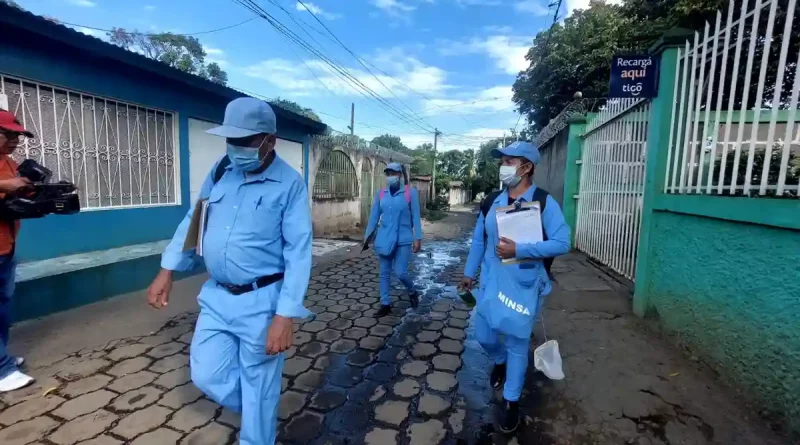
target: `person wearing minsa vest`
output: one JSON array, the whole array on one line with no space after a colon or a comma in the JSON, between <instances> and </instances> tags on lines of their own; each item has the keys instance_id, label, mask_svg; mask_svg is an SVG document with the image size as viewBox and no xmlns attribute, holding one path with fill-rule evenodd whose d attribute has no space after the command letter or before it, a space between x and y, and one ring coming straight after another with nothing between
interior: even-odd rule
<instances>
[{"instance_id":1,"label":"person wearing minsa vest","mask_svg":"<svg viewBox=\"0 0 800 445\"><path fill-rule=\"evenodd\" d=\"M391 314L391 305L390 285L392 270L407 290L412 308L417 308L419 301L419 296L408 273L408 267L411 254L419 252L423 236L422 231L418 190L407 184L405 172L401 164L392 162L384 170L387 180L387 187L379 191L373 203L365 234L365 241L374 236L374 249L379 258L380 270L380 307L376 314L377 318Z\"/></svg>"},{"instance_id":2,"label":"person wearing minsa vest","mask_svg":"<svg viewBox=\"0 0 800 445\"><path fill-rule=\"evenodd\" d=\"M20 224L18 220L0 220L0 393L16 390L33 383L34 379L18 370L25 363L23 358L10 355L7 349L12 318L11 300L15 289L15 277L16 265L14 257L17 235L20 229ZM19 192L29 187L31 183L28 179L19 177L17 171L17 164L10 156L17 148L22 141L22 137L33 138L33 134L24 128L17 118L11 112L0 109L0 201L4 200L11 194Z\"/></svg>"}]
</instances>

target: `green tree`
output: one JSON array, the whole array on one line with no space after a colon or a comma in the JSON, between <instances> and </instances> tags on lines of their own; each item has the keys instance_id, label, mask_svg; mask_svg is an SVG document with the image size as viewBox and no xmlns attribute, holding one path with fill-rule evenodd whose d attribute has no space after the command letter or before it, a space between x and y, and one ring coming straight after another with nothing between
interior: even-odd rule
<instances>
[{"instance_id":1,"label":"green tree","mask_svg":"<svg viewBox=\"0 0 800 445\"><path fill-rule=\"evenodd\" d=\"M275 99L270 101L270 105L271 104L300 115L305 116L315 121L322 122L319 116L311 109L300 105L293 101L285 99L279 97Z\"/></svg>"},{"instance_id":2,"label":"green tree","mask_svg":"<svg viewBox=\"0 0 800 445\"><path fill-rule=\"evenodd\" d=\"M412 175L428 176L432 174L433 158L433 144L429 143L425 143L420 145L415 149L411 151L410 155L414 158L411 165L411 171Z\"/></svg>"},{"instance_id":3,"label":"green tree","mask_svg":"<svg viewBox=\"0 0 800 445\"><path fill-rule=\"evenodd\" d=\"M373 138L372 143L404 154L410 154L411 150L406 146L403 143L400 137L393 135L387 134L386 134Z\"/></svg>"},{"instance_id":4,"label":"green tree","mask_svg":"<svg viewBox=\"0 0 800 445\"><path fill-rule=\"evenodd\" d=\"M190 73L219 84L227 85L227 74L215 63L205 64L206 53L199 40L195 37L165 33L149 34L114 27L107 35L110 42L130 51L136 52L152 59L157 60L179 70Z\"/></svg>"}]
</instances>

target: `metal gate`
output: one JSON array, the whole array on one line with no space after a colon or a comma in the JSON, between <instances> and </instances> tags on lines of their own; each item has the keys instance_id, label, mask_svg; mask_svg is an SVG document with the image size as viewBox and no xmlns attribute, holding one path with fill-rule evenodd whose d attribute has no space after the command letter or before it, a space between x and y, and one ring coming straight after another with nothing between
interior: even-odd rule
<instances>
[{"instance_id":1,"label":"metal gate","mask_svg":"<svg viewBox=\"0 0 800 445\"><path fill-rule=\"evenodd\" d=\"M387 167L386 163L382 161L378 161L376 164L373 177L374 178L373 185L373 195L377 194L379 190L385 186L385 174L384 172Z\"/></svg>"},{"instance_id":2,"label":"metal gate","mask_svg":"<svg viewBox=\"0 0 800 445\"><path fill-rule=\"evenodd\" d=\"M575 243L577 248L631 280L635 280L635 270L642 209L645 175L645 159L647 152L647 137L650 103L639 99L611 99L603 111L587 124L587 131L584 135L584 146L582 158Z\"/></svg>"},{"instance_id":3,"label":"metal gate","mask_svg":"<svg viewBox=\"0 0 800 445\"><path fill-rule=\"evenodd\" d=\"M368 222L372 204L372 201L375 195L373 187L373 171L371 161L365 158L362 163L361 172L361 185L360 189L361 201L361 226L365 228Z\"/></svg>"}]
</instances>

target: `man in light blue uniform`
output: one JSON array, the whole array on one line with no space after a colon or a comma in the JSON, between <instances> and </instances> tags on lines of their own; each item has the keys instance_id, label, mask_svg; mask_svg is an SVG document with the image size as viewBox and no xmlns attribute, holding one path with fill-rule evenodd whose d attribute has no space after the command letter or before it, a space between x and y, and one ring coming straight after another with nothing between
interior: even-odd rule
<instances>
[{"instance_id":1,"label":"man in light blue uniform","mask_svg":"<svg viewBox=\"0 0 800 445\"><path fill-rule=\"evenodd\" d=\"M551 284L543 260L568 253L570 243L570 232L558 203L548 194L533 185L534 165L538 163L540 156L538 149L529 142L516 142L503 149L492 150L493 157L502 159L500 178L506 188L495 197L487 214L479 213L461 285L468 289L472 289L479 266L481 270L479 299L475 319L475 337L495 364L490 377L490 385L497 390L504 382L503 395L505 400L503 416L500 421L500 429L505 432L512 432L517 428L519 419L518 404L525 378L528 361L532 323L528 324L524 332L514 332L515 326L494 325L491 321L499 318L486 308L499 309L486 299L496 299L497 295L486 295L485 289L507 288L517 290L517 295L510 295L498 307L508 306L509 300L530 302L532 322L540 316L543 298L551 292ZM496 220L496 209L517 202L532 202L535 196L546 201L541 218L545 241L533 244L518 244L508 238L499 238ZM502 265L501 260L512 258L532 261L519 264ZM516 283L501 284L501 280L512 280ZM520 295L519 292L529 292L531 295ZM516 306L518 313L521 306Z\"/></svg>"},{"instance_id":2,"label":"man in light blue uniform","mask_svg":"<svg viewBox=\"0 0 800 445\"><path fill-rule=\"evenodd\" d=\"M227 139L227 155L210 172L201 189L200 198L209 202L205 234L203 238L203 256L210 278L203 286L198 297L201 310L191 346L191 377L196 386L217 402L229 409L242 413L241 445L269 445L275 443L284 351L290 348L293 335L293 319L311 315L303 306L312 264L312 229L307 190L301 176L275 153L276 117L267 102L251 98L233 100L227 107L223 125L207 132ZM172 285L172 272L190 270L195 264L195 249L184 250L184 244L195 207L194 203L162 256L162 269L148 290L149 303L157 308L166 307Z\"/></svg>"},{"instance_id":3,"label":"man in light blue uniform","mask_svg":"<svg viewBox=\"0 0 800 445\"><path fill-rule=\"evenodd\" d=\"M375 237L374 248L379 257L380 265L380 283L381 307L375 316L380 317L388 315L391 310L390 282L392 270L408 291L411 307L416 308L420 299L408 274L408 266L411 253L417 253L420 249L423 236L422 231L418 190L406 184L403 167L398 163L390 163L384 171L387 177L387 188L379 192L374 200L364 238L369 239L377 227L377 233Z\"/></svg>"}]
</instances>

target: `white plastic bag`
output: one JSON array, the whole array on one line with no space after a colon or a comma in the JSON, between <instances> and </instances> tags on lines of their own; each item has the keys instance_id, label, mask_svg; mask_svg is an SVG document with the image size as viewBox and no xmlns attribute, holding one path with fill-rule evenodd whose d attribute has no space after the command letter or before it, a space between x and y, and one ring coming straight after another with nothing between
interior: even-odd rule
<instances>
[{"instance_id":1,"label":"white plastic bag","mask_svg":"<svg viewBox=\"0 0 800 445\"><path fill-rule=\"evenodd\" d=\"M534 364L535 368L543 373L552 380L561 380L565 378L562 367L562 361L559 350L558 342L555 340L549 340L536 348L534 352Z\"/></svg>"}]
</instances>

